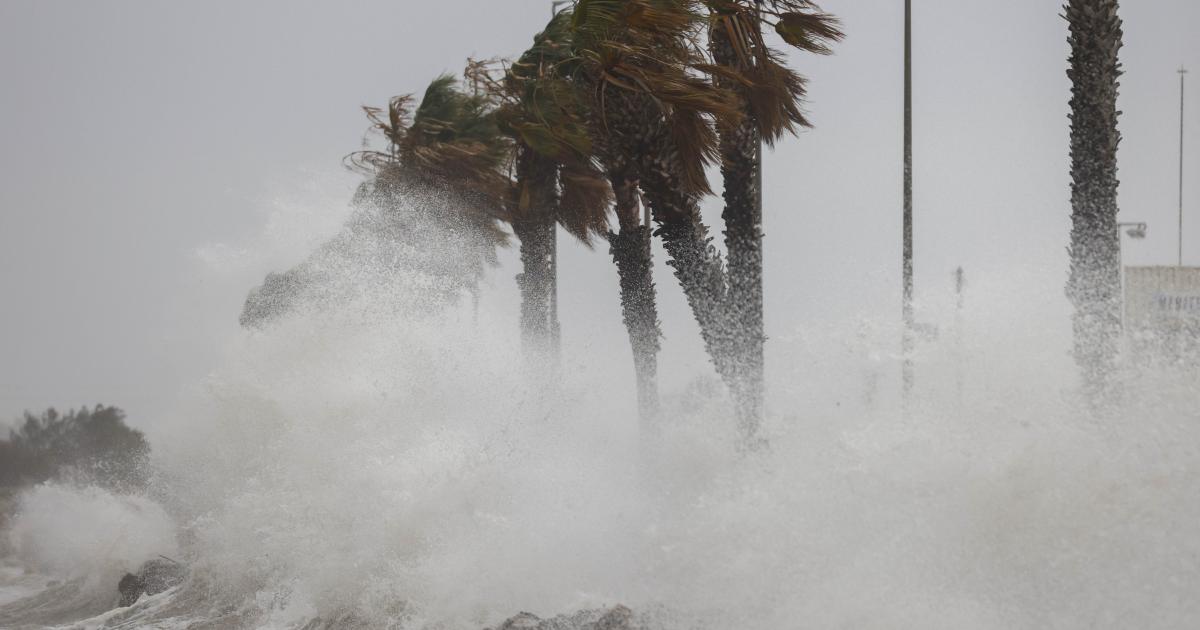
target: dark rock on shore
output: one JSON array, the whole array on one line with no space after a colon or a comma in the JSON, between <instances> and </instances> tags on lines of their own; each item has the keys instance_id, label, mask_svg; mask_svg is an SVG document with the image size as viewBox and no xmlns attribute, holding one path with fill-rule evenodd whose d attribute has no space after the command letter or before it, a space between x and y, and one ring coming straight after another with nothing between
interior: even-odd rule
<instances>
[{"instance_id":1,"label":"dark rock on shore","mask_svg":"<svg viewBox=\"0 0 1200 630\"><path fill-rule=\"evenodd\" d=\"M619 605L606 609L581 611L571 615L563 615L544 620L532 614L523 612L503 622L494 630L640 630L640 626L635 626L632 611L624 606Z\"/></svg>"},{"instance_id":2,"label":"dark rock on shore","mask_svg":"<svg viewBox=\"0 0 1200 630\"><path fill-rule=\"evenodd\" d=\"M143 593L153 595L166 590L183 582L187 575L187 568L182 564L165 558L152 560L145 562L136 574L128 573L123 576L117 586L121 594L119 606L124 607L131 606Z\"/></svg>"}]
</instances>

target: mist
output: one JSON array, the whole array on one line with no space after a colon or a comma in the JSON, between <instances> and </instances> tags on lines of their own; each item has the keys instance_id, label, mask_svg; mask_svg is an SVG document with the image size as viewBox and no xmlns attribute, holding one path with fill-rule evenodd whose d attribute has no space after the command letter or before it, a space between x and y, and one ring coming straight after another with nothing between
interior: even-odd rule
<instances>
[{"instance_id":1,"label":"mist","mask_svg":"<svg viewBox=\"0 0 1200 630\"><path fill-rule=\"evenodd\" d=\"M345 168L345 156L378 142L360 108L420 90L441 72L459 76L466 58L516 57L550 16L548 3L200 2L13 0L0 5L0 120L0 287L6 302L0 324L0 437L25 410L118 404L151 445L145 487L120 492L75 478L53 478L0 499L0 627L494 628L523 610L545 618L626 605L640 628L1187 628L1200 614L1197 389L1194 363L1162 361L1120 363L1106 405L1091 405L1073 355L1072 305L1067 296L1071 218L1066 24L1059 3L1025 0L999 5L914 3L915 313L914 387L906 402L901 379L902 2L823 2L847 34L828 57L787 51L787 63L809 79L805 113L814 126L763 151L765 382L762 453L741 449L733 401L712 361L659 238L651 246L662 349L657 358L662 411L650 430L640 419L617 273L603 239L585 247L557 229L557 311L562 337L553 384L523 356L519 242L500 249L473 294L462 290L433 309L412 297L433 282L426 270L389 266L414 247L354 233L362 175ZM1146 239L1122 239L1123 265L1175 265L1180 65L1200 68L1200 4L1176 0L1122 5L1118 220L1148 223ZM285 314L259 327L238 324L249 296L268 274L314 268L332 290L300 296ZM189 569L186 581L117 608L117 580L162 556ZM1183 266L1200 265L1200 223L1192 219L1200 148L1185 144ZM412 219L437 267L463 263L463 244L423 222ZM721 172L708 169L715 194L701 199L701 213L723 254ZM396 203L414 215L451 207L442 191L411 188ZM1195 129L1200 99L1190 99L1182 115Z\"/></svg>"}]
</instances>

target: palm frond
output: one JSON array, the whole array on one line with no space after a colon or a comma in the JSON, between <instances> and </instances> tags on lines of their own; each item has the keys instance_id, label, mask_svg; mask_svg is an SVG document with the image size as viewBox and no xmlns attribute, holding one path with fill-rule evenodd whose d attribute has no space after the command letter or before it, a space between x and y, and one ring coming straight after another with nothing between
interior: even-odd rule
<instances>
[{"instance_id":1,"label":"palm frond","mask_svg":"<svg viewBox=\"0 0 1200 630\"><path fill-rule=\"evenodd\" d=\"M511 152L511 141L500 131L486 96L462 91L453 77L445 74L433 80L425 91L419 105L414 108L415 99L412 94L391 98L386 109L363 107L373 130L380 133L386 141L386 150L365 149L351 154L346 159L349 168L372 175L378 181L448 190L457 197L456 203L471 217L463 218L468 224L485 232L503 233L494 222L508 220L509 214L505 204L510 184L502 172Z\"/></svg>"},{"instance_id":2,"label":"palm frond","mask_svg":"<svg viewBox=\"0 0 1200 630\"><path fill-rule=\"evenodd\" d=\"M560 196L557 223L583 243L590 246L592 237L606 235L609 228L609 210L612 204L613 194L607 178L598 166L589 161L570 161L560 165L559 174Z\"/></svg>"},{"instance_id":3,"label":"palm frond","mask_svg":"<svg viewBox=\"0 0 1200 630\"><path fill-rule=\"evenodd\" d=\"M587 245L593 236L605 234L608 227L608 208L611 197L606 178L596 163L592 138L589 132L586 94L572 76L578 60L570 43L570 10L558 13L534 39L533 45L511 64L500 62L473 62L468 71L476 85L496 104L495 115L499 130L510 137L519 147L532 151L543 166L556 172L559 191L552 208L537 209L554 213L554 219ZM528 182L522 182L519 171L513 211L518 217L528 210ZM542 205L549 198L541 194Z\"/></svg>"},{"instance_id":4,"label":"palm frond","mask_svg":"<svg viewBox=\"0 0 1200 630\"><path fill-rule=\"evenodd\" d=\"M702 195L710 192L703 169L716 161L717 141L712 124L735 124L742 114L738 94L713 82L701 69L708 63L699 44L708 24L703 2L688 0L579 0L572 23L580 71L592 88L593 132L608 137L605 143L611 151L632 155L650 150L687 172L678 174L688 194ZM635 132L629 125L642 128Z\"/></svg>"},{"instance_id":5,"label":"palm frond","mask_svg":"<svg viewBox=\"0 0 1200 630\"><path fill-rule=\"evenodd\" d=\"M818 5L808 0L705 0L710 12L710 39L717 65L726 69L706 68L718 81L733 86L742 95L760 133L768 143L772 143L782 135L810 125L802 110L805 93L805 79L787 66L781 54L766 44L763 35L764 27L774 29L785 43L800 50L821 54L830 54L830 44L841 40L844 36L837 18L821 10Z\"/></svg>"},{"instance_id":6,"label":"palm frond","mask_svg":"<svg viewBox=\"0 0 1200 630\"><path fill-rule=\"evenodd\" d=\"M836 17L818 10L807 11L801 10L794 10L779 14L774 28L785 42L798 49L818 54L828 54L832 52L829 44L841 41L844 37L844 33L840 28L840 22Z\"/></svg>"}]
</instances>

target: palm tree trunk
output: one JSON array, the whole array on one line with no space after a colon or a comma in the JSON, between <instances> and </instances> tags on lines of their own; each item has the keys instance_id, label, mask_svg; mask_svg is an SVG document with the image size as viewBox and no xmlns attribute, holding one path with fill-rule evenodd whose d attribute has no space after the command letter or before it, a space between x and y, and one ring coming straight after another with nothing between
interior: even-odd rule
<instances>
[{"instance_id":1,"label":"palm tree trunk","mask_svg":"<svg viewBox=\"0 0 1200 630\"><path fill-rule=\"evenodd\" d=\"M539 217L513 222L513 230L520 242L520 255L523 271L515 277L521 294L521 321L522 344L526 350L538 354L545 354L551 348L550 305L551 269L550 260L551 253L549 236L553 223Z\"/></svg>"},{"instance_id":2,"label":"palm tree trunk","mask_svg":"<svg viewBox=\"0 0 1200 630\"><path fill-rule=\"evenodd\" d=\"M727 256L728 299L729 317L734 324L731 352L736 386L732 389L743 421L756 426L761 423L764 391L764 340L762 268L761 140L756 121L743 87L726 78L718 78L718 85L742 96L743 119L734 127L718 126L725 206L722 215ZM723 28L715 28L709 41L715 62L735 69L741 68L727 33Z\"/></svg>"},{"instance_id":3,"label":"palm tree trunk","mask_svg":"<svg viewBox=\"0 0 1200 630\"><path fill-rule=\"evenodd\" d=\"M610 252L618 269L623 317L632 348L636 378L639 415L644 425L650 423L657 414L659 406L657 382L657 355L660 349L661 332L657 316L656 292L652 276L652 263L648 225L640 225L638 220L639 206L636 180L626 177L614 177L613 182L619 226L619 233L609 232Z\"/></svg>"},{"instance_id":4,"label":"palm tree trunk","mask_svg":"<svg viewBox=\"0 0 1200 630\"><path fill-rule=\"evenodd\" d=\"M1072 82L1070 143L1072 224L1070 251L1070 274L1066 291L1076 310L1073 320L1075 358L1083 374L1085 391L1093 402L1103 398L1116 360L1120 330L1120 274L1117 190L1117 152L1120 136L1117 126L1118 79L1122 73L1118 57L1123 40L1117 0L1068 0L1064 15L1069 24L1070 64L1068 75Z\"/></svg>"},{"instance_id":5,"label":"palm tree trunk","mask_svg":"<svg viewBox=\"0 0 1200 630\"><path fill-rule=\"evenodd\" d=\"M517 216L512 225L514 233L520 241L520 254L523 271L515 278L521 293L521 327L522 345L529 360L535 364L544 364L548 354L553 351L555 333L551 311L551 295L554 285L553 249L555 233L555 219L554 210L557 204L556 172L552 164L538 157L531 151L523 151L517 161L517 174L519 195Z\"/></svg>"},{"instance_id":6,"label":"palm tree trunk","mask_svg":"<svg viewBox=\"0 0 1200 630\"><path fill-rule=\"evenodd\" d=\"M606 140L600 152L609 156L604 162L612 172L622 172L617 166L624 163L636 169L640 185L658 228L654 231L662 240L671 267L684 293L699 327L706 351L734 400L737 424L742 435L742 447L753 448L758 445L760 407L752 403L762 398L751 393L737 368L736 342L739 325L729 305L729 286L722 258L713 246L707 228L701 220L698 193L684 185L686 169L676 143L661 121L661 106L648 97L621 95L615 98L610 97L605 105L609 115L594 126L601 131L595 135Z\"/></svg>"},{"instance_id":7,"label":"palm tree trunk","mask_svg":"<svg viewBox=\"0 0 1200 630\"><path fill-rule=\"evenodd\" d=\"M669 259L667 265L672 267L699 326L706 350L718 374L729 389L735 405L735 412L743 448L754 449L760 447L761 394L751 389L739 363L738 346L744 333L743 323L737 319L737 311L730 303L729 283L723 261L713 246L707 228L700 219L697 198L683 192L676 178L670 177L660 163L660 168L643 168L646 198L660 227L656 232L662 240Z\"/></svg>"}]
</instances>

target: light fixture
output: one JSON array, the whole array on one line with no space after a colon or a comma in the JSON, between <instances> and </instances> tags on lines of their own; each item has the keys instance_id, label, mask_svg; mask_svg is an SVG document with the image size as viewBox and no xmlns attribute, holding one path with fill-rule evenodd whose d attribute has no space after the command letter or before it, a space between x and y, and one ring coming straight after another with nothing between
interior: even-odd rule
<instances>
[{"instance_id":1,"label":"light fixture","mask_svg":"<svg viewBox=\"0 0 1200 630\"><path fill-rule=\"evenodd\" d=\"M1147 228L1147 224L1143 222L1138 222L1136 223L1118 223L1118 229L1123 227L1127 228L1126 233L1130 238L1137 239L1145 239Z\"/></svg>"}]
</instances>

